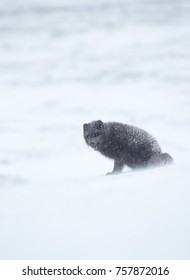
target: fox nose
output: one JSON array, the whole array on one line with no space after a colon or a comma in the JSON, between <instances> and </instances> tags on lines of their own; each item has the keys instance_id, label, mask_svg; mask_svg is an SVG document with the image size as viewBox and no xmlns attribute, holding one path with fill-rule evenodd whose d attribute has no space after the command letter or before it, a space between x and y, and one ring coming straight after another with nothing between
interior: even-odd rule
<instances>
[{"instance_id":1,"label":"fox nose","mask_svg":"<svg viewBox=\"0 0 190 280\"><path fill-rule=\"evenodd\" d=\"M94 147L95 145L95 144L92 140L90 143L90 146Z\"/></svg>"}]
</instances>

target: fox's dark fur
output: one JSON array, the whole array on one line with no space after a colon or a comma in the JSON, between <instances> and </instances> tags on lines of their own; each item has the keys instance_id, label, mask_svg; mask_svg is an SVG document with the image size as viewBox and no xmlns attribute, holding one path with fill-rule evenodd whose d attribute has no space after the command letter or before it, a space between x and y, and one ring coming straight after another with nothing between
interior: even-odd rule
<instances>
[{"instance_id":1,"label":"fox's dark fur","mask_svg":"<svg viewBox=\"0 0 190 280\"><path fill-rule=\"evenodd\" d=\"M147 132L139 128L133 126L120 123L114 122L103 123L102 121L98 120L83 125L84 134L84 138L87 144L104 155L114 160L114 167L112 172L107 174L112 174L121 172L125 164L126 165L133 169L161 166L173 163L173 159L170 155L166 153L162 153L161 149L156 139Z\"/></svg>"}]
</instances>

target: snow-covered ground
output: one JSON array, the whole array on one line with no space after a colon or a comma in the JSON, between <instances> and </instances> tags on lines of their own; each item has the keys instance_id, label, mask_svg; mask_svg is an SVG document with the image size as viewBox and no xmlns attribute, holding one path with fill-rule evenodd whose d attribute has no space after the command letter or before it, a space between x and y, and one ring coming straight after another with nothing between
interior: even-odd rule
<instances>
[{"instance_id":1,"label":"snow-covered ground","mask_svg":"<svg viewBox=\"0 0 190 280\"><path fill-rule=\"evenodd\" d=\"M189 18L190 4L188 0L159 1L153 0L87 0L39 0L1 0L0 5L0 259L190 259L190 177L189 173L190 139L190 35L190 22ZM147 130L157 138L163 150L170 153L175 159L175 165L168 167L136 172L132 172L126 168L123 174L115 176L103 176L113 168L113 162L86 146L82 133L82 124L96 119L107 121L119 121L135 125Z\"/></svg>"}]
</instances>

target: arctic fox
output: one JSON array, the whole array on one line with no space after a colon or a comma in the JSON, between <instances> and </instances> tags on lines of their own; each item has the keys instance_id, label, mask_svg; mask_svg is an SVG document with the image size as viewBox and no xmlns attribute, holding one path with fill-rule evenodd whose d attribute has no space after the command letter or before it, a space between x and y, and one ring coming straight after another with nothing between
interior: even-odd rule
<instances>
[{"instance_id":1,"label":"arctic fox","mask_svg":"<svg viewBox=\"0 0 190 280\"><path fill-rule=\"evenodd\" d=\"M125 165L133 169L153 167L171 164L173 163L173 158L167 153L162 153L161 148L156 139L147 132L142 129L129 125L121 123L115 122L109 122L105 123L100 120L97 120L83 125L84 138L87 144L107 157L114 160L114 166L113 171L107 174L115 174L121 172Z\"/></svg>"}]
</instances>

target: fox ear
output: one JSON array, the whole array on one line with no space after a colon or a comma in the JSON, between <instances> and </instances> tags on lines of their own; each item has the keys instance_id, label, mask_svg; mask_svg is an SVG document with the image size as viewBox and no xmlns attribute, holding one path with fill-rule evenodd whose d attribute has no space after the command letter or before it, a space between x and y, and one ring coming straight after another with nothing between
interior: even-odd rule
<instances>
[{"instance_id":1,"label":"fox ear","mask_svg":"<svg viewBox=\"0 0 190 280\"><path fill-rule=\"evenodd\" d=\"M83 129L86 130L87 128L87 124L85 124L87 123L83 124Z\"/></svg>"},{"instance_id":2,"label":"fox ear","mask_svg":"<svg viewBox=\"0 0 190 280\"><path fill-rule=\"evenodd\" d=\"M96 121L96 128L98 129L102 129L103 127L103 122L101 120L97 120L99 121Z\"/></svg>"}]
</instances>

